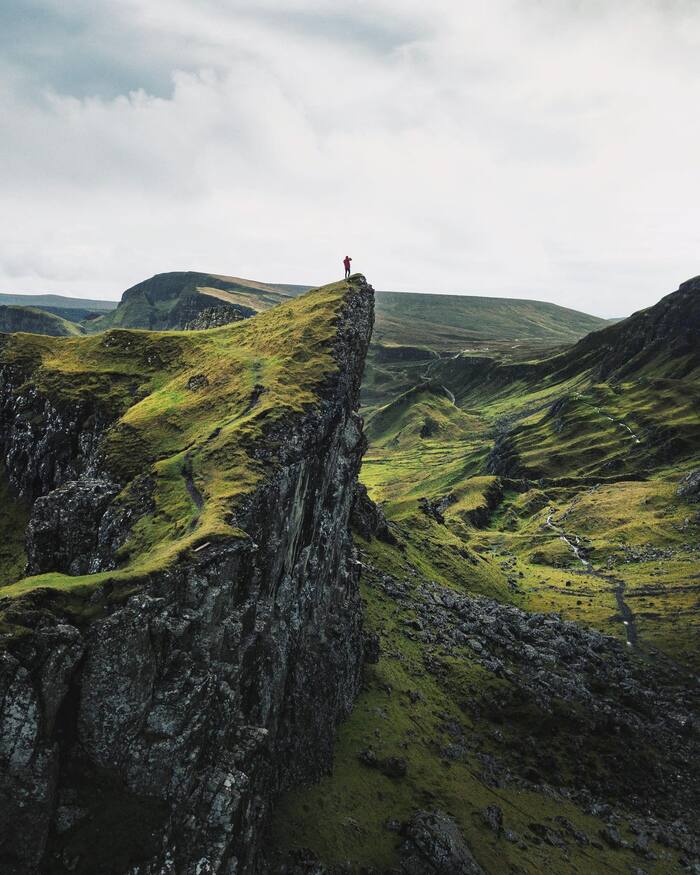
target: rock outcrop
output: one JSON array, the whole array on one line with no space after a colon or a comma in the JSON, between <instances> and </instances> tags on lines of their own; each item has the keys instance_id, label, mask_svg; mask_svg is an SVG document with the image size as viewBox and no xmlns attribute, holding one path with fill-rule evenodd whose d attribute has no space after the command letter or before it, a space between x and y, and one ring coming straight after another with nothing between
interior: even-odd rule
<instances>
[{"instance_id":1,"label":"rock outcrop","mask_svg":"<svg viewBox=\"0 0 700 875\"><path fill-rule=\"evenodd\" d=\"M255 311L248 307L230 304L225 304L220 306L210 306L198 311L195 316L183 325L184 330L204 330L219 327L251 317L255 315Z\"/></svg>"},{"instance_id":2,"label":"rock outcrop","mask_svg":"<svg viewBox=\"0 0 700 875\"><path fill-rule=\"evenodd\" d=\"M0 600L7 633L0 640L0 873L36 872L237 873L254 872L266 818L277 793L296 782L318 778L330 765L335 724L349 712L359 684L363 644L358 564L348 529L354 491L365 443L357 410L360 382L373 322L373 290L359 276L344 294L330 344L337 369L326 379L313 404L267 428L260 446L247 451L267 461L267 475L231 514L232 536L215 538L123 583L118 572L90 589L77 609L61 589L36 590L20 601ZM88 400L66 410L18 379L18 370L6 366L0 378L3 419L0 447L13 488L35 501L29 540L32 571L46 570L51 552L57 556L51 569L80 573L110 566L100 551L108 541L110 554L134 521L113 499L116 487L103 469L102 443L110 416ZM144 474L142 504L148 503L149 487Z\"/></svg>"},{"instance_id":3,"label":"rock outcrop","mask_svg":"<svg viewBox=\"0 0 700 875\"><path fill-rule=\"evenodd\" d=\"M682 497L692 501L700 501L700 468L692 471L683 477L677 489L677 494Z\"/></svg>"},{"instance_id":4,"label":"rock outcrop","mask_svg":"<svg viewBox=\"0 0 700 875\"><path fill-rule=\"evenodd\" d=\"M403 827L404 840L401 847L401 872L407 875L451 875L456 872L465 875L485 875L484 871L475 860L455 821L443 812L437 811L433 812L419 811Z\"/></svg>"},{"instance_id":5,"label":"rock outcrop","mask_svg":"<svg viewBox=\"0 0 700 875\"><path fill-rule=\"evenodd\" d=\"M38 497L34 504L26 536L26 544L28 561L27 574L34 574L55 571L76 575L99 571L108 566L111 550L103 550L101 559L99 547L105 546L105 537L100 531L105 512L120 491L119 486L107 480L84 478L78 481L69 481L46 495Z\"/></svg>"}]
</instances>

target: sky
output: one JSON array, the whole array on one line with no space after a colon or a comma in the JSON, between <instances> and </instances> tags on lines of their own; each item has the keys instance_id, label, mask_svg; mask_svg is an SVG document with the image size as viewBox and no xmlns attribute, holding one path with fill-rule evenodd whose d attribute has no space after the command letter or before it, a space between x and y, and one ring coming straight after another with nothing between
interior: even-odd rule
<instances>
[{"instance_id":1,"label":"sky","mask_svg":"<svg viewBox=\"0 0 700 875\"><path fill-rule=\"evenodd\" d=\"M546 300L604 316L621 316L653 303L700 269L700 4L694 0L326 0L3 0L0 12L0 292L49 292L117 299L125 288L157 272L190 269L277 282L320 284L338 277L346 253L377 289L478 294Z\"/></svg>"}]
</instances>

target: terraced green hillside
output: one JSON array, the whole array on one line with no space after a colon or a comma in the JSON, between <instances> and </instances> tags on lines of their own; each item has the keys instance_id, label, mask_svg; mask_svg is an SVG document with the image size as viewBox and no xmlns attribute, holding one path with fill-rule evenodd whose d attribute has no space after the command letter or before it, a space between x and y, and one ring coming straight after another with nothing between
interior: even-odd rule
<instances>
[{"instance_id":1,"label":"terraced green hillside","mask_svg":"<svg viewBox=\"0 0 700 875\"><path fill-rule=\"evenodd\" d=\"M486 873L681 873L700 851L690 836L697 827L697 780L683 741L671 742L657 721L665 709L691 737L693 691L700 666L700 496L682 485L700 465L700 283L697 279L649 309L554 353L508 355L505 343L440 358L425 351L435 342L452 343L418 318L400 340L415 352L371 360L364 387L368 447L361 478L386 515L394 543L360 540L369 628L381 640L380 662L368 668L366 687L348 724L342 727L333 772L320 786L288 795L273 835L276 847L360 871L362 866L383 870L399 866L407 836L404 825L416 809L439 810L453 816ZM602 658L586 656L568 636L573 632L611 643ZM670 816L686 824L679 832L658 825ZM558 643L552 650L538 630L549 628ZM564 679L573 664L575 681Z\"/></svg>"}]
</instances>

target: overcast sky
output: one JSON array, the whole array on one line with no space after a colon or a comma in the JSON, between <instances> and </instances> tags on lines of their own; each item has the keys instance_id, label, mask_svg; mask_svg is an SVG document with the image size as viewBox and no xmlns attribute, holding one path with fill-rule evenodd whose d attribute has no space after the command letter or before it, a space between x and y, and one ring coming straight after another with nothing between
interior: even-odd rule
<instances>
[{"instance_id":1,"label":"overcast sky","mask_svg":"<svg viewBox=\"0 0 700 875\"><path fill-rule=\"evenodd\" d=\"M292 0L2 0L0 7L0 291L51 291L117 299L124 288L158 271L194 269L280 282L323 283L338 275L346 251L377 288L540 298L602 315L622 315L652 303L700 269L700 2L695 0Z\"/></svg>"}]
</instances>

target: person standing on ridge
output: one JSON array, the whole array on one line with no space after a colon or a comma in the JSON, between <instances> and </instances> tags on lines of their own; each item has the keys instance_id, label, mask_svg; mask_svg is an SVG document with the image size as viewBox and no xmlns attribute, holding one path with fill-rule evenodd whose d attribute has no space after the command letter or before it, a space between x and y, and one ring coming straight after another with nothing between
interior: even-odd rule
<instances>
[{"instance_id":1,"label":"person standing on ridge","mask_svg":"<svg viewBox=\"0 0 700 875\"><path fill-rule=\"evenodd\" d=\"M345 271L345 277L346 279L350 277L350 269L352 258L347 254L343 260Z\"/></svg>"}]
</instances>

